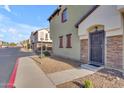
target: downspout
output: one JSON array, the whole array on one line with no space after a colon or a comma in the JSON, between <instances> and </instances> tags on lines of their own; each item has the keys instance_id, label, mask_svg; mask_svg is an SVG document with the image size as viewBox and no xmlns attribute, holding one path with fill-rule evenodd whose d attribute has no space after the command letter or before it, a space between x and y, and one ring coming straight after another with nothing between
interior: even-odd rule
<instances>
[{"instance_id":1,"label":"downspout","mask_svg":"<svg viewBox=\"0 0 124 93\"><path fill-rule=\"evenodd\" d=\"M122 72L124 77L124 14L123 16L122 12L120 12L121 14L122 21L121 24L122 22L122 27L121 27L123 32L122 33L122 43L123 41L122 45L123 43L122 49L123 47L122 52L123 50L122 54L123 52L122 57Z\"/></svg>"},{"instance_id":2,"label":"downspout","mask_svg":"<svg viewBox=\"0 0 124 93\"><path fill-rule=\"evenodd\" d=\"M124 71L124 15L122 13L122 20L123 18L122 22L123 20L122 25L123 33L122 37L123 35L123 41L122 39L123 44L123 48L122 46L123 50L123 55L122 56L123 68L122 68ZM124 72L123 70L123 74L124 76Z\"/></svg>"}]
</instances>

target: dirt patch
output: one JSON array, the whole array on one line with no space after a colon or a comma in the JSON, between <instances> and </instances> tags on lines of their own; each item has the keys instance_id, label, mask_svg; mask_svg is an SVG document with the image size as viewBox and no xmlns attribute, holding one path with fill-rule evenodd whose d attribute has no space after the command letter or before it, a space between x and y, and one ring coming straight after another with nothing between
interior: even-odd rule
<instances>
[{"instance_id":1,"label":"dirt patch","mask_svg":"<svg viewBox=\"0 0 124 93\"><path fill-rule=\"evenodd\" d=\"M38 57L32 57L32 59L36 61L38 66L46 73L49 74L47 73L52 73L65 70L79 67L80 66L80 62L75 61L67 59L56 57L44 57L41 59Z\"/></svg>"},{"instance_id":2,"label":"dirt patch","mask_svg":"<svg viewBox=\"0 0 124 93\"><path fill-rule=\"evenodd\" d=\"M94 88L119 88L124 87L124 76L122 76L122 73L116 70L110 69L103 69L99 71L91 75L90 75L77 79L74 80L63 84L57 85L57 87L62 88L74 88L78 87L76 88L83 87L84 81L87 80L91 80L93 82Z\"/></svg>"}]
</instances>

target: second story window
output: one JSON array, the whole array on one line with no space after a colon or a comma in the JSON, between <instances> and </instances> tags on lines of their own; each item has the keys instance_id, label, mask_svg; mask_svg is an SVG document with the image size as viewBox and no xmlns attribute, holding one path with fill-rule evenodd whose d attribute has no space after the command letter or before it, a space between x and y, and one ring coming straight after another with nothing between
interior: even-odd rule
<instances>
[{"instance_id":1,"label":"second story window","mask_svg":"<svg viewBox=\"0 0 124 93\"><path fill-rule=\"evenodd\" d=\"M48 40L48 34L46 34L45 40Z\"/></svg>"},{"instance_id":2,"label":"second story window","mask_svg":"<svg viewBox=\"0 0 124 93\"><path fill-rule=\"evenodd\" d=\"M68 17L67 12L67 8L63 10L62 14L61 18L62 16L61 20L62 22L66 22Z\"/></svg>"}]
</instances>

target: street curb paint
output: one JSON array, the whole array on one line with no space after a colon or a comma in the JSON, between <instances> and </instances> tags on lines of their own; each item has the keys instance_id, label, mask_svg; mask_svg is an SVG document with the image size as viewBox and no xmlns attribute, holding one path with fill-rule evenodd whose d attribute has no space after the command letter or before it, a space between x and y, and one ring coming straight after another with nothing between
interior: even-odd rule
<instances>
[{"instance_id":1,"label":"street curb paint","mask_svg":"<svg viewBox=\"0 0 124 93\"><path fill-rule=\"evenodd\" d=\"M19 57L16 61L16 63L10 76L9 82L8 83L6 87L9 88L14 88L15 87L14 84L15 79L18 66L19 61L18 63L19 59Z\"/></svg>"}]
</instances>

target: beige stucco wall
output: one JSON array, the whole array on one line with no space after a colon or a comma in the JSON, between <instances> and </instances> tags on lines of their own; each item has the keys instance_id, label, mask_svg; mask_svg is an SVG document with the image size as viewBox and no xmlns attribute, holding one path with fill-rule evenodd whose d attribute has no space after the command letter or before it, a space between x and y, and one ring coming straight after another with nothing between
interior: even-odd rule
<instances>
[{"instance_id":1,"label":"beige stucco wall","mask_svg":"<svg viewBox=\"0 0 124 93\"><path fill-rule=\"evenodd\" d=\"M51 20L50 25L50 29L51 37L53 41L53 53L56 55L64 57L73 59L78 60L80 60L80 40L79 40L77 28L75 28L75 25L78 20L93 6L73 6L65 5L67 6L62 6L62 8L60 12L58 13L60 14L56 14L56 16ZM61 15L62 11L66 8L67 8L68 16L68 21L64 22L66 23L61 23ZM66 34L70 34L71 33L72 35L72 48L66 48ZM63 46L65 47L63 48L59 48L59 36L63 36L64 40Z\"/></svg>"},{"instance_id":2,"label":"beige stucco wall","mask_svg":"<svg viewBox=\"0 0 124 93\"><path fill-rule=\"evenodd\" d=\"M82 39L86 39L90 38L88 37L89 31L88 33L89 28L90 28L96 25L103 25L104 27L104 31L106 31L106 37L116 36L121 35L123 35L123 31L122 16L121 12L119 11L116 5L111 5L107 6L100 6L87 18L79 25L78 34L81 40ZM106 57L107 53L106 55L107 51L107 47L105 46L105 65L107 61ZM107 40L105 40L105 44L106 46L107 44Z\"/></svg>"},{"instance_id":3,"label":"beige stucco wall","mask_svg":"<svg viewBox=\"0 0 124 93\"><path fill-rule=\"evenodd\" d=\"M122 21L121 16L121 15L119 11L118 10L116 4L115 6L110 5L108 6L101 6L99 7L87 18L79 25L78 34L80 37L86 37L88 33L87 29L92 26L97 25L104 25L104 29L106 32L106 36L117 35L121 35L123 33L122 28L121 19Z\"/></svg>"}]
</instances>

